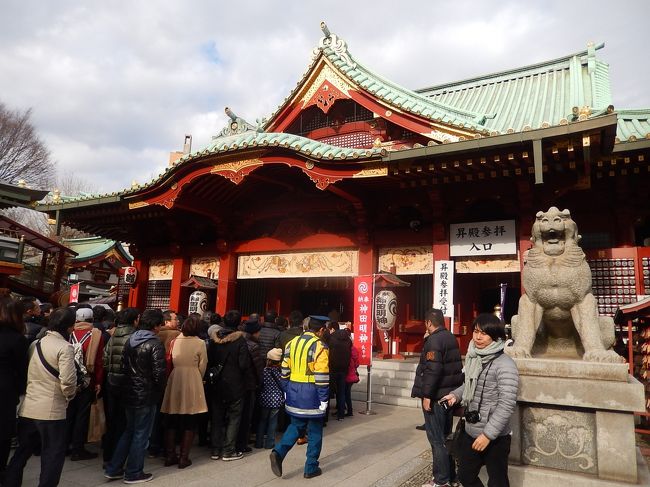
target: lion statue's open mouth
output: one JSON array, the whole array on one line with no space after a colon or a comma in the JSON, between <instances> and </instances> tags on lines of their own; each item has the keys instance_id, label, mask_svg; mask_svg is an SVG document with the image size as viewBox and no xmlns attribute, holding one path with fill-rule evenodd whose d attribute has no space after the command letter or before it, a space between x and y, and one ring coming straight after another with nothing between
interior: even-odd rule
<instances>
[{"instance_id":1,"label":"lion statue's open mouth","mask_svg":"<svg viewBox=\"0 0 650 487\"><path fill-rule=\"evenodd\" d=\"M520 298L518 314L512 318L512 327L515 344L508 350L511 355L517 357L543 356L576 358L581 356L584 360L606 362L624 362L623 358L611 350L614 340L614 323L610 317L598 317L597 304L591 288L591 272L582 249L578 245L580 238L576 224L572 219L569 211L552 207L546 212L538 212L532 230L533 247L528 252L523 272L523 282L526 293Z\"/></svg>"}]
</instances>

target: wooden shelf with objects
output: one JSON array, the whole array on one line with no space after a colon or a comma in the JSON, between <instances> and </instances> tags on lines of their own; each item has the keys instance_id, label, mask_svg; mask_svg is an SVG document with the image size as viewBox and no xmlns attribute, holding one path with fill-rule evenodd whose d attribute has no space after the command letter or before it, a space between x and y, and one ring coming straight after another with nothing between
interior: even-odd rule
<instances>
[{"instance_id":1,"label":"wooden shelf with objects","mask_svg":"<svg viewBox=\"0 0 650 487\"><path fill-rule=\"evenodd\" d=\"M614 268L614 272L617 286L613 289L617 291L616 298L616 306L613 313L616 329L617 339L615 349L621 354L626 356L631 374L643 384L646 392L646 410L635 413L639 418L637 433L650 434L650 264L650 247L636 247L627 249L612 249L624 251L622 255L616 255L617 259L613 259L618 266ZM630 269L634 269L635 295L623 294L623 302L619 304L618 289L627 289L626 284L618 286L618 279L632 278L629 274ZM611 315L613 293L608 293L610 303L603 303L604 310L601 314ZM628 276L618 276L616 271L628 269ZM601 276L595 277L594 281L605 278ZM628 265L629 261L633 261L633 266ZM599 310L602 304L599 297Z\"/></svg>"}]
</instances>

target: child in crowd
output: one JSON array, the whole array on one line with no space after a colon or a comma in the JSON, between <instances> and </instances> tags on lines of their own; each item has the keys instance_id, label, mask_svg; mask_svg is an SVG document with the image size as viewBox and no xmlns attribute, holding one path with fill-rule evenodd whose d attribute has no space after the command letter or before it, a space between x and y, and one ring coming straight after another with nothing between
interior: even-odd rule
<instances>
[{"instance_id":1,"label":"child in crowd","mask_svg":"<svg viewBox=\"0 0 650 487\"><path fill-rule=\"evenodd\" d=\"M273 348L267 354L267 362L263 372L262 388L259 392L259 402L261 407L259 420L256 435L255 448L261 448L272 449L275 445L275 435L277 427L278 415L280 409L284 403L284 394L280 385L280 367L282 359L282 349L278 348Z\"/></svg>"}]
</instances>

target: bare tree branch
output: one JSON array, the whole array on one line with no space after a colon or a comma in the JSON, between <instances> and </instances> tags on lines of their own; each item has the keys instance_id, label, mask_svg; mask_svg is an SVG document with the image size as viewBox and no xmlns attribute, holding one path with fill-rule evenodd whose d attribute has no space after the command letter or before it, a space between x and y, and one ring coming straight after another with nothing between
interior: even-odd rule
<instances>
[{"instance_id":1,"label":"bare tree branch","mask_svg":"<svg viewBox=\"0 0 650 487\"><path fill-rule=\"evenodd\" d=\"M20 180L25 180L30 187L49 188L54 178L56 168L55 164L51 159L49 151L38 136L30 120L32 110L27 110L23 112L8 110L4 104L0 102L0 180L15 184Z\"/></svg>"}]
</instances>

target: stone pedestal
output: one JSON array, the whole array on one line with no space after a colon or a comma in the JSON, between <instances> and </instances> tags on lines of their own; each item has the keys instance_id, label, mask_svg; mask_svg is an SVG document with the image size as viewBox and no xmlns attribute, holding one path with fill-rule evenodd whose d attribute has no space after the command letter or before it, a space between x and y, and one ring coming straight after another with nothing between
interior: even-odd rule
<instances>
[{"instance_id":1,"label":"stone pedestal","mask_svg":"<svg viewBox=\"0 0 650 487\"><path fill-rule=\"evenodd\" d=\"M520 375L520 385L517 408L513 420L513 433L510 462L521 465L516 470L543 478L546 471L557 478L565 473L568 482L577 475L594 485L599 481L638 482L633 412L645 410L644 387L627 373L627 364L611 364L591 363L577 360L533 359L515 359Z\"/></svg>"}]
</instances>

